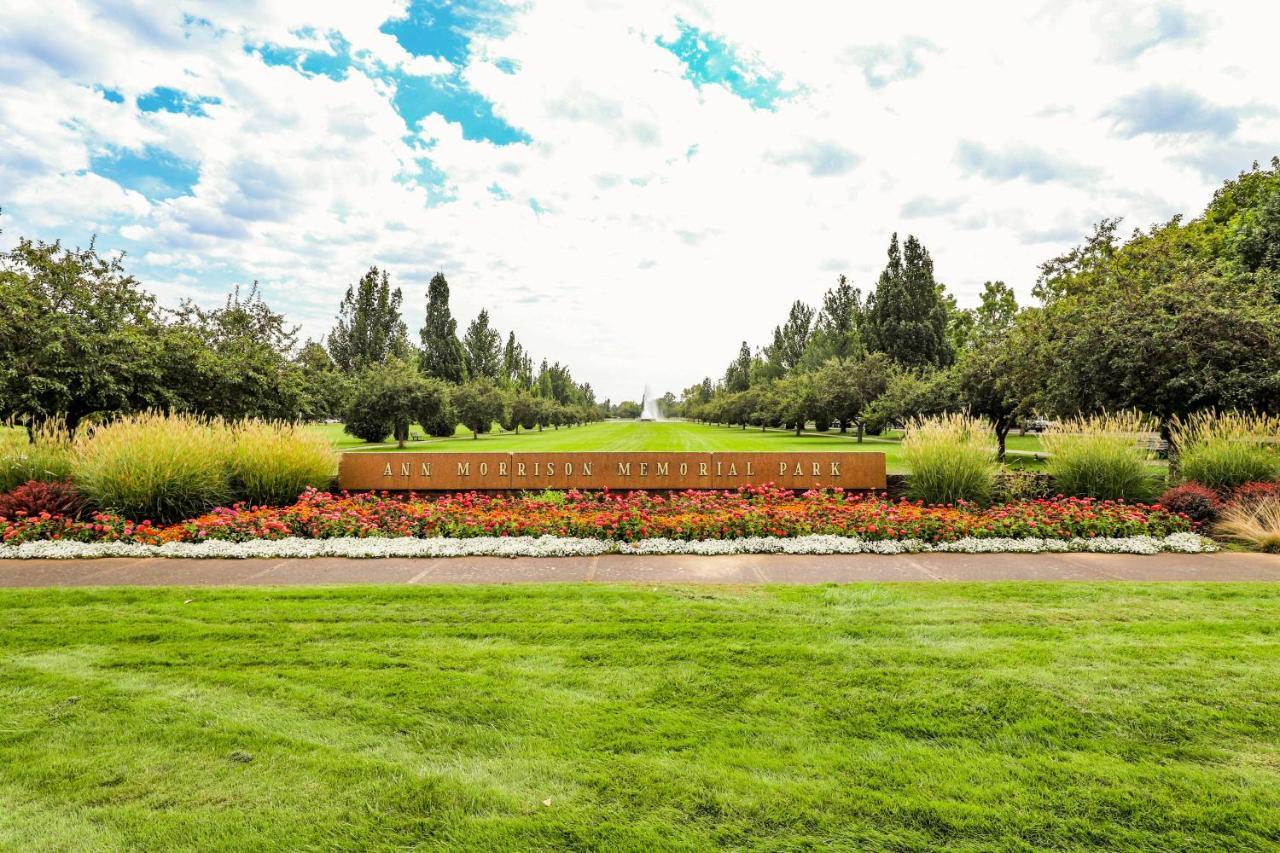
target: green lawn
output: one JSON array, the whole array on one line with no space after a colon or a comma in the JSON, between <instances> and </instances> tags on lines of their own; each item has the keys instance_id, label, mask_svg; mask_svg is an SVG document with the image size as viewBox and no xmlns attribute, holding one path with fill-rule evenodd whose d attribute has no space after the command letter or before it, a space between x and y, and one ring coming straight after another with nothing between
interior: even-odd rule
<instances>
[{"instance_id":1,"label":"green lawn","mask_svg":"<svg viewBox=\"0 0 1280 853\"><path fill-rule=\"evenodd\" d=\"M846 849L1274 849L1280 842L1280 601L1277 585L1023 584L740 588L541 586L422 588L54 590L0 592L0 847L7 849L465 849L469 850Z\"/></svg>"},{"instance_id":2,"label":"green lawn","mask_svg":"<svg viewBox=\"0 0 1280 853\"><path fill-rule=\"evenodd\" d=\"M517 434L496 432L473 439L471 433L461 429L454 437L409 443L405 449L429 451L645 451L854 451L861 450L885 452L890 473L905 473L898 432L876 437L868 436L860 445L853 434L842 435L837 431L822 433L807 431L799 437L792 431L730 428L689 422L608 421L572 428L550 429ZM367 445L345 434L339 424L315 425L341 450L395 450L395 444ZM1035 436L1015 437L1009 439L1009 448L1016 451L1039 452L1039 440ZM1010 463L1032 463L1032 456L1010 456Z\"/></svg>"}]
</instances>

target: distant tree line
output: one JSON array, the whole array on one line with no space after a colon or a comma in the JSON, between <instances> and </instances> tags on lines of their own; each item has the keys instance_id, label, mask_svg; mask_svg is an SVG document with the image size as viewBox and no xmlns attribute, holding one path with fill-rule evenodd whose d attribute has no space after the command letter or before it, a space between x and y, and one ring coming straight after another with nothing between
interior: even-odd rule
<instances>
[{"instance_id":1,"label":"distant tree line","mask_svg":"<svg viewBox=\"0 0 1280 853\"><path fill-rule=\"evenodd\" d=\"M1166 427L1173 419L1204 408L1280 410L1280 159L1268 169L1254 168L1223 184L1201 216L1185 223L1181 216L1119 240L1117 220L1103 220L1084 244L1041 265L1032 305L1019 306L1011 288L1001 281L985 282L978 307L961 310L936 277L929 252L916 237L891 237L884 270L866 298L842 276L815 307L796 300L767 345L753 349L745 340L719 379L707 378L685 389L674 413L695 419L741 426L856 430L859 438L920 415L963 410L991 421L1003 457L1006 435L1023 419L1136 408L1157 416Z\"/></svg>"},{"instance_id":2,"label":"distant tree line","mask_svg":"<svg viewBox=\"0 0 1280 853\"><path fill-rule=\"evenodd\" d=\"M331 414L341 417L348 432L371 443L391 436L403 444L415 423L429 436L450 436L460 423L477 435L489 432L494 423L509 431L576 425L607 416L607 404L598 404L590 384L576 382L567 366L542 360L538 367L512 331L504 338L492 325L488 310L482 309L460 337L450 306L450 287L444 275L438 272L428 284L425 318L415 346L401 317L402 292L392 287L388 273L373 266L342 298L335 325L326 339L330 363L321 366L332 388L347 389Z\"/></svg>"},{"instance_id":3,"label":"distant tree line","mask_svg":"<svg viewBox=\"0 0 1280 853\"><path fill-rule=\"evenodd\" d=\"M590 384L576 382L567 366L542 360L538 367L511 331L504 341L483 309L459 339L449 305L449 284L437 273L428 286L426 320L414 344L401 314L403 296L386 271L373 267L343 295L333 328L325 340L298 342L297 329L266 304L256 283L244 291L237 287L220 307L206 310L187 300L176 309L162 309L125 269L121 256L100 254L93 243L84 249L22 238L0 257L0 419L29 425L56 418L74 431L87 421L148 409L188 412L232 418L254 417L296 420L343 419L348 431L368 441L408 437L411 423L432 435L452 435L460 423L481 434L496 423L509 430L569 426L607 415L608 403L598 405Z\"/></svg>"}]
</instances>

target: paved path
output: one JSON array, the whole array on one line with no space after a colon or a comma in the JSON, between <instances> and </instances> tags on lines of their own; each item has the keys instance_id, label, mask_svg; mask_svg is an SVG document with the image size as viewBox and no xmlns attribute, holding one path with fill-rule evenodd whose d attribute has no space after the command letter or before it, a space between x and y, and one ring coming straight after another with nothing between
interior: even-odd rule
<instances>
[{"instance_id":1,"label":"paved path","mask_svg":"<svg viewBox=\"0 0 1280 853\"><path fill-rule=\"evenodd\" d=\"M706 557L609 555L597 557L549 558L346 559L330 558L279 560L108 559L0 561L0 587L137 585L142 586L305 585L366 583L371 584L439 584L578 582L617 583L811 583L875 581L979 581L1022 580L1109 581L1280 581L1280 555L1222 553L1209 555L1005 554L832 555L828 556L755 555Z\"/></svg>"}]
</instances>

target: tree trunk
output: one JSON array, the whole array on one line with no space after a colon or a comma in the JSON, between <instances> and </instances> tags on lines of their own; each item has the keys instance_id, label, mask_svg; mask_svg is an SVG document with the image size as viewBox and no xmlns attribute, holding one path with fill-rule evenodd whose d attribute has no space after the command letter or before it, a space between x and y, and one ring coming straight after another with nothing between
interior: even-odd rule
<instances>
[{"instance_id":1,"label":"tree trunk","mask_svg":"<svg viewBox=\"0 0 1280 853\"><path fill-rule=\"evenodd\" d=\"M1006 456L1007 436L1010 429L1010 425L1002 421L998 421L995 426L995 430L998 446L997 461L1001 463L1005 462Z\"/></svg>"},{"instance_id":2,"label":"tree trunk","mask_svg":"<svg viewBox=\"0 0 1280 853\"><path fill-rule=\"evenodd\" d=\"M796 436L801 436L804 424L803 420L797 420L795 428L795 432Z\"/></svg>"},{"instance_id":3,"label":"tree trunk","mask_svg":"<svg viewBox=\"0 0 1280 853\"><path fill-rule=\"evenodd\" d=\"M860 420L858 423L857 439L857 443L863 443L865 430L864 427L864 422Z\"/></svg>"},{"instance_id":4,"label":"tree trunk","mask_svg":"<svg viewBox=\"0 0 1280 853\"><path fill-rule=\"evenodd\" d=\"M840 431L841 435L847 435L848 427L848 423L845 419L841 419L840 424L841 424Z\"/></svg>"},{"instance_id":5,"label":"tree trunk","mask_svg":"<svg viewBox=\"0 0 1280 853\"><path fill-rule=\"evenodd\" d=\"M1171 421L1167 419L1162 419L1160 429L1160 436L1167 444L1166 456L1168 463L1168 482L1174 483L1181 479L1181 467L1179 450L1174 441L1174 436L1171 429Z\"/></svg>"}]
</instances>

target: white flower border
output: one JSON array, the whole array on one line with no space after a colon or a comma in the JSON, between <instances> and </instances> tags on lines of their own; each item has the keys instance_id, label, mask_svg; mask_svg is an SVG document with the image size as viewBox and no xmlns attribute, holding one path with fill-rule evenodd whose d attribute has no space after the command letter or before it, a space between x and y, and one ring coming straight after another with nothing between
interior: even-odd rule
<instances>
[{"instance_id":1,"label":"white flower border","mask_svg":"<svg viewBox=\"0 0 1280 853\"><path fill-rule=\"evenodd\" d=\"M1085 539L993 538L968 538L932 545L917 539L868 541L859 538L825 535L790 537L755 537L721 540L644 539L634 543L584 538L540 536L453 538L357 538L256 540L247 542L210 541L153 545L114 542L86 543L47 540L16 545L0 545L0 559L75 559L121 557L214 558L221 559L338 557L342 558L467 557L471 556L538 557L594 556L605 554L658 555L804 554L1007 553L1052 553L1075 552L1140 554L1177 553L1209 553L1219 550L1213 541L1193 533L1175 533L1161 539L1148 536Z\"/></svg>"}]
</instances>

